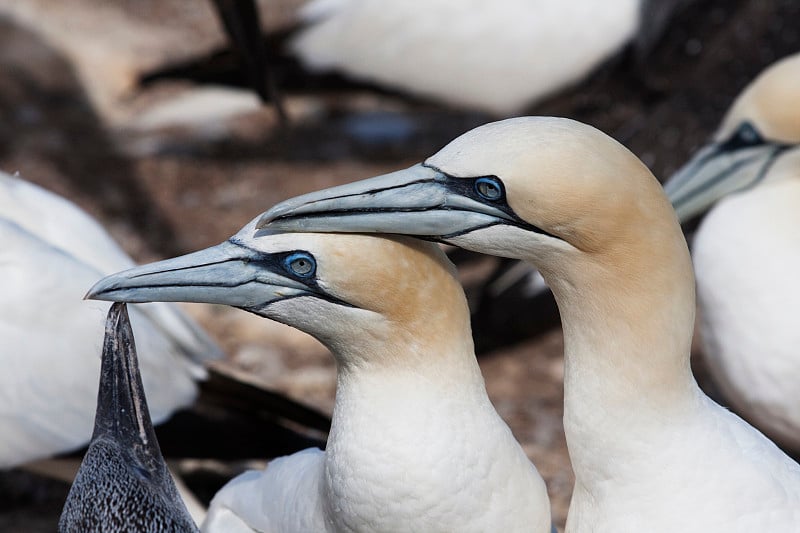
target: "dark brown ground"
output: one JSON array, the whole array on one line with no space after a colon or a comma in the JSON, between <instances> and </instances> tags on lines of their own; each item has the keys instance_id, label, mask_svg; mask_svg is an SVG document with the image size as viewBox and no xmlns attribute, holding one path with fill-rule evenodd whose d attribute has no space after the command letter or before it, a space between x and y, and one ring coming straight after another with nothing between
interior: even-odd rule
<instances>
[{"instance_id":1,"label":"dark brown ground","mask_svg":"<svg viewBox=\"0 0 800 533\"><path fill-rule=\"evenodd\" d=\"M220 135L178 128L151 133L133 132L118 121L113 127L89 100L69 58L34 34L0 18L0 170L19 171L27 178L69 197L101 219L136 259L144 261L201 248L221 241L277 201L304 192L408 166L432 153L453 137L488 119L478 114L455 111L392 96L350 92L327 97L303 96L289 99L290 114L296 119L289 130L279 130L269 109L230 122ZM712 131L727 106L746 82L773 60L800 49L800 3L796 0L700 0L676 19L650 57L641 63L622 58L604 67L587 83L534 108L531 113L569 116L596 125L625 143L662 178L677 168ZM563 363L561 330L554 329L536 338L483 356L481 364L492 399L545 478L552 498L554 522L563 529L573 479L567 456L561 421ZM250 369L268 384L329 412L333 396L333 364L323 348L300 333L235 310L195 306L189 308L224 346L232 363ZM19 472L0 474L0 531L53 531L68 487ZM375 143L352 133L355 125L397 123L412 124L413 134ZM153 87L125 101L128 108L142 107L169 88Z\"/></svg>"}]
</instances>

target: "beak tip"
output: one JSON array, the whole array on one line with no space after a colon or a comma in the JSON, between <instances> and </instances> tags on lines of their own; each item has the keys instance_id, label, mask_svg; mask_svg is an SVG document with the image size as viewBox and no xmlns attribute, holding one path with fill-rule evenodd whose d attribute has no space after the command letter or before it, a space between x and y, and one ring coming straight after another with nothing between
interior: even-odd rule
<instances>
[{"instance_id":1,"label":"beak tip","mask_svg":"<svg viewBox=\"0 0 800 533\"><path fill-rule=\"evenodd\" d=\"M112 293L119 288L115 283L116 274L101 279L94 284L83 297L84 300L96 300L118 302L126 302L129 301L121 298L112 297Z\"/></svg>"},{"instance_id":2,"label":"beak tip","mask_svg":"<svg viewBox=\"0 0 800 533\"><path fill-rule=\"evenodd\" d=\"M263 229L288 215L294 214L294 212L297 206L291 198L290 200L286 200L275 205L260 215L254 229L259 230Z\"/></svg>"}]
</instances>

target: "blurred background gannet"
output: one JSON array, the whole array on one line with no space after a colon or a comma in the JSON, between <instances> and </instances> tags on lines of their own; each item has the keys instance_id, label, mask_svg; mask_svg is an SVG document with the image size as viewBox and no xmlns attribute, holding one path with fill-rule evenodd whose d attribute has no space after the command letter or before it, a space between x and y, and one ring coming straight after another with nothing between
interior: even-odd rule
<instances>
[{"instance_id":1,"label":"blurred background gannet","mask_svg":"<svg viewBox=\"0 0 800 533\"><path fill-rule=\"evenodd\" d=\"M461 136L426 161L405 170L301 196L277 205L263 215L257 227L297 231L378 232L416 235L491 254L531 261L553 290L561 312L565 343L565 431L576 479L565 531L748 532L757 529L792 531L800 521L800 467L753 427L709 399L698 387L690 370L689 355L695 312L694 281L690 256L677 219L658 181L640 161L617 142L593 128L571 120L546 117L524 117L484 125Z\"/></svg>"},{"instance_id":2,"label":"blurred background gannet","mask_svg":"<svg viewBox=\"0 0 800 533\"><path fill-rule=\"evenodd\" d=\"M203 531L523 531L550 532L550 510L544 482L488 399L473 348L466 300L452 265L436 245L406 238L384 238L360 235L276 234L255 231L255 219L227 242L200 252L136 268L105 278L92 288L88 297L122 301L191 301L229 304L290 325L312 334L330 348L337 363L337 391L332 425L326 451L311 449L272 462L263 472L251 471L233 480L214 497Z\"/></svg>"},{"instance_id":3,"label":"blurred background gannet","mask_svg":"<svg viewBox=\"0 0 800 533\"><path fill-rule=\"evenodd\" d=\"M686 222L709 209L693 239L692 253L696 275L704 353L710 372L727 400L741 415L785 447L800 453L800 287L797 274L800 270L800 242L796 236L800 223L800 54L792 55L770 66L740 94L711 141L664 186L681 220Z\"/></svg>"},{"instance_id":4,"label":"blurred background gannet","mask_svg":"<svg viewBox=\"0 0 800 533\"><path fill-rule=\"evenodd\" d=\"M639 0L622 0L609 4L590 1L504 0L490 4L444 0L421 2L366 0L316 0L304 6L301 13L305 26L289 45L291 49L310 70L315 71L338 70L354 77L456 105L506 115L581 79L633 39L641 22Z\"/></svg>"},{"instance_id":5,"label":"blurred background gannet","mask_svg":"<svg viewBox=\"0 0 800 533\"><path fill-rule=\"evenodd\" d=\"M82 301L86 290L99 276L135 265L96 221L67 200L17 177L0 172L0 292L3 296L0 324L0 470L22 465L69 481L74 472L72 465L32 465L28 463L80 448L90 441L95 404L106 303ZM327 431L329 418L278 394L244 382L218 364L206 368L205 363L222 358L222 352L190 318L172 304L157 303L131 307L130 315L137 332L142 376L154 423L159 425L164 453L173 458L212 458L225 460L282 455L323 442L305 430Z\"/></svg>"},{"instance_id":6,"label":"blurred background gannet","mask_svg":"<svg viewBox=\"0 0 800 533\"><path fill-rule=\"evenodd\" d=\"M0 311L0 342L4 370L0 374L0 469L74 449L87 443L92 433L92 416L96 401L96 378L100 370L99 349L102 343L103 319L107 306L82 302L83 294L97 276L133 266L133 261L124 253L99 224L69 201L16 177L0 172L0 270L2 274L3 307ZM197 381L205 377L204 361L221 357L221 352L196 324L173 305L159 304L131 309L132 320L138 332L143 380L150 400L151 415L155 423L162 422L178 409L190 405L197 395Z\"/></svg>"},{"instance_id":7,"label":"blurred background gannet","mask_svg":"<svg viewBox=\"0 0 800 533\"><path fill-rule=\"evenodd\" d=\"M252 27L259 9L255 0L226 1L213 0L250 80L258 79L271 67L285 85L323 86L337 75L379 90L426 98L451 107L508 116L585 79L604 65L620 58L628 46L641 64L664 32L673 17L696 0L619 0L610 4L587 0L502 0L487 4L473 1L431 0L424 2L365 0L312 0L301 6L295 15L296 26L263 36L272 50L268 62L263 41L238 39L235 30ZM196 62L181 61L146 75L142 82L173 78L223 81L220 62L226 51L220 50ZM280 7L270 4L264 11Z\"/></svg>"},{"instance_id":8,"label":"blurred background gannet","mask_svg":"<svg viewBox=\"0 0 800 533\"><path fill-rule=\"evenodd\" d=\"M113 304L109 312L102 352L102 368L92 440L68 496L59 524L59 533L85 533L90 531L173 532L188 533L198 531L177 491L160 451L150 418L140 376L133 334L125 304Z\"/></svg>"}]
</instances>

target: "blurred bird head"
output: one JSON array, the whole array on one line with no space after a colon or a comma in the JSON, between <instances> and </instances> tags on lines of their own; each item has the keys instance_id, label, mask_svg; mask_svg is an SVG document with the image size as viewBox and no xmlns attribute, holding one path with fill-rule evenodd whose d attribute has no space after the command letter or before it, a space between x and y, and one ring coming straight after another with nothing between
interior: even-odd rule
<instances>
[{"instance_id":1,"label":"blurred bird head","mask_svg":"<svg viewBox=\"0 0 800 533\"><path fill-rule=\"evenodd\" d=\"M702 213L717 201L728 194L748 189L756 185L800 173L800 53L776 62L764 71L742 91L728 111L710 143L698 151L693 158L669 179L664 187L682 222Z\"/></svg>"}]
</instances>

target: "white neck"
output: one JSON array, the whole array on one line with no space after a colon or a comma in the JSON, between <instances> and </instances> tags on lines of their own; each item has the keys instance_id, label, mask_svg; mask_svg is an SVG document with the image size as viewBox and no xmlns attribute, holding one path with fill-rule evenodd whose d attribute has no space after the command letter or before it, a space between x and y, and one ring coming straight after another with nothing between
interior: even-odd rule
<instances>
[{"instance_id":1,"label":"white neck","mask_svg":"<svg viewBox=\"0 0 800 533\"><path fill-rule=\"evenodd\" d=\"M337 450L341 441L348 445L369 446L366 442L355 443L358 439L386 439L389 432L411 433L424 430L435 431L435 425L445 421L436 419L452 416L451 410L468 409L474 404L489 404L482 376L473 351L454 350L445 354L432 352L425 358L419 352L404 358L395 353L380 364L345 365L338 363L336 398L330 435L328 441L329 450ZM364 424L356 430L351 425L360 423ZM432 427L419 427L421 423Z\"/></svg>"},{"instance_id":2,"label":"white neck","mask_svg":"<svg viewBox=\"0 0 800 533\"><path fill-rule=\"evenodd\" d=\"M689 357L695 310L694 284L689 253L679 227L674 223L658 229L648 228L641 237L621 239L617 250L607 250L604 254L576 252L569 262L560 262L557 275L543 267L543 274L552 288L561 312L565 339L565 404L564 425L571 458L578 482L586 487L618 474L620 462L629 463L650 452L653 445L646 442L649 431L668 426L663 422L691 411L700 392L691 373Z\"/></svg>"},{"instance_id":3,"label":"white neck","mask_svg":"<svg viewBox=\"0 0 800 533\"><path fill-rule=\"evenodd\" d=\"M488 400L481 375L473 354L459 354L463 364L448 367L438 364L380 369L374 368L352 368L338 373L337 396L325 460L326 514L339 530L395 531L399 524L414 524L416 529L435 530L444 522L458 528L476 521L497 519L480 506L463 507L466 502L491 500L497 488L516 476L525 475L523 484L511 483L510 487L526 498L525 502L516 502L512 494L501 495L512 504L523 508L527 501L531 509L522 509L526 519L548 522L547 501L542 482L539 492L531 492L531 466ZM487 472L502 473L504 480L480 477Z\"/></svg>"}]
</instances>

